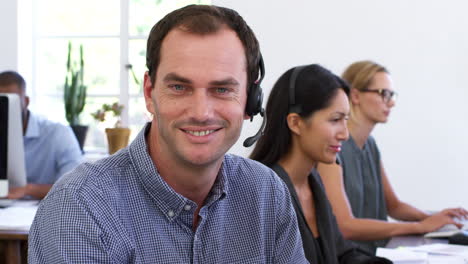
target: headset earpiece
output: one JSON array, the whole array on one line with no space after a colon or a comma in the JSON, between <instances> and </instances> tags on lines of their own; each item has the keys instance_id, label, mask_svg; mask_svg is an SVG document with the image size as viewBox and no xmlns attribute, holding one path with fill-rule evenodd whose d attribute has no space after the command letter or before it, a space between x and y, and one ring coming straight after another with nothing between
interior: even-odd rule
<instances>
[{"instance_id":1,"label":"headset earpiece","mask_svg":"<svg viewBox=\"0 0 468 264\"><path fill-rule=\"evenodd\" d=\"M264 115L264 109L262 108L263 98L263 92L260 85L265 75L265 69L263 59L260 53L259 66L259 78L249 87L245 112L250 118L251 122L256 114L260 114L263 118L262 124L260 130L253 136L246 139L243 143L244 147L249 147L255 143L263 134L263 131L266 124L266 119Z\"/></svg>"},{"instance_id":2,"label":"headset earpiece","mask_svg":"<svg viewBox=\"0 0 468 264\"><path fill-rule=\"evenodd\" d=\"M247 100L246 109L246 114L251 117L251 119L260 112L262 108L263 98L263 92L259 84L253 84L250 88Z\"/></svg>"},{"instance_id":3,"label":"headset earpiece","mask_svg":"<svg viewBox=\"0 0 468 264\"><path fill-rule=\"evenodd\" d=\"M261 55L260 54L259 67L259 74L260 76L258 80L257 80L249 87L248 92L247 101L245 111L248 116L250 116L251 120L252 120L255 115L259 114L262 110L263 97L263 93L262 89L260 85L264 77L265 73L265 71L263 59Z\"/></svg>"}]
</instances>

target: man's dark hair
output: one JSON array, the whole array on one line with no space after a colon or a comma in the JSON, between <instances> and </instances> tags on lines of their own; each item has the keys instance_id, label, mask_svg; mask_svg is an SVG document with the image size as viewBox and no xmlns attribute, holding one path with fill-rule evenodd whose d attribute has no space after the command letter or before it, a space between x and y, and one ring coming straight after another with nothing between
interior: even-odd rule
<instances>
[{"instance_id":1,"label":"man's dark hair","mask_svg":"<svg viewBox=\"0 0 468 264\"><path fill-rule=\"evenodd\" d=\"M0 86L9 86L7 85L15 84L20 88L21 92L25 93L26 85L24 78L21 75L14 71L5 71L0 73Z\"/></svg>"},{"instance_id":2,"label":"man's dark hair","mask_svg":"<svg viewBox=\"0 0 468 264\"><path fill-rule=\"evenodd\" d=\"M259 44L253 32L240 15L234 10L222 7L203 5L189 5L168 14L153 27L150 33L147 44L146 64L150 75L152 84L154 85L155 75L160 62L162 43L165 37L172 29L176 28L190 33L202 35L211 34L215 33L226 26L236 32L245 49L247 64L247 88L258 79L260 55Z\"/></svg>"}]
</instances>

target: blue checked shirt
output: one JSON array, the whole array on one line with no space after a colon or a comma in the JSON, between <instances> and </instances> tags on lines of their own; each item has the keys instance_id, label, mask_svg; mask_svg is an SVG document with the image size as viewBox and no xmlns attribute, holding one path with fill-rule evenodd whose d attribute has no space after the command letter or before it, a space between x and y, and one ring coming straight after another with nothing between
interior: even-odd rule
<instances>
[{"instance_id":1,"label":"blue checked shirt","mask_svg":"<svg viewBox=\"0 0 468 264\"><path fill-rule=\"evenodd\" d=\"M63 175L78 166L82 161L83 157L77 140L71 128L58 123L53 122L35 114L30 111L29 116L27 129L24 138L24 145L25 161L27 176L27 182L35 184L53 184Z\"/></svg>"},{"instance_id":2,"label":"blue checked shirt","mask_svg":"<svg viewBox=\"0 0 468 264\"><path fill-rule=\"evenodd\" d=\"M116 154L93 164L85 163L62 178L41 203L30 231L29 240L29 263L254 263L308 263L304 256L295 214L287 188L273 171L254 161L232 155L226 155L216 181L199 214L199 224L194 232L192 226L195 203L175 192L160 176L148 153L143 129L133 143Z\"/></svg>"}]
</instances>

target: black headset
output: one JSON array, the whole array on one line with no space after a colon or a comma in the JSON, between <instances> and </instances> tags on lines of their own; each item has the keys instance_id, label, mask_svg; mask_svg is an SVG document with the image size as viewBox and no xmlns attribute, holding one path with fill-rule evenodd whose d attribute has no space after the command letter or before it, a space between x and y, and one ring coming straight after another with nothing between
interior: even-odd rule
<instances>
[{"instance_id":1,"label":"black headset","mask_svg":"<svg viewBox=\"0 0 468 264\"><path fill-rule=\"evenodd\" d=\"M263 94L262 87L261 89L260 85L265 75L265 69L263 59L261 55L260 54L259 65L259 78L252 83L248 90L248 92L247 101L245 111L246 114L251 117L251 121L252 120L254 116L262 112Z\"/></svg>"},{"instance_id":2,"label":"black headset","mask_svg":"<svg viewBox=\"0 0 468 264\"><path fill-rule=\"evenodd\" d=\"M244 141L243 146L245 147L249 147L255 143L263 134L264 129L266 124L266 119L264 115L264 108L262 107L263 99L263 93L262 89L260 85L265 75L265 71L264 62L261 54L260 53L259 66L259 78L249 87L246 106L245 111L246 114L251 117L251 122L254 116L258 114L263 117L262 125L258 132L253 136L249 137Z\"/></svg>"},{"instance_id":3,"label":"black headset","mask_svg":"<svg viewBox=\"0 0 468 264\"><path fill-rule=\"evenodd\" d=\"M296 105L295 98L296 94L295 93L295 88L297 79L299 74L307 65L305 65L301 66L295 67L291 75L289 82L289 113L301 113L302 111L302 105Z\"/></svg>"}]
</instances>

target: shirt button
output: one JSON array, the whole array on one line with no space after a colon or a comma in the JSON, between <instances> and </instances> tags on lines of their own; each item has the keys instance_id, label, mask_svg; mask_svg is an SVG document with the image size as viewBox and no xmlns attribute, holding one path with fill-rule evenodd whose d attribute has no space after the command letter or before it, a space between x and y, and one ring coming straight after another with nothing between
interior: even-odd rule
<instances>
[{"instance_id":1,"label":"shirt button","mask_svg":"<svg viewBox=\"0 0 468 264\"><path fill-rule=\"evenodd\" d=\"M175 214L173 214L175 213L171 210L168 211L168 216L172 218Z\"/></svg>"},{"instance_id":2,"label":"shirt button","mask_svg":"<svg viewBox=\"0 0 468 264\"><path fill-rule=\"evenodd\" d=\"M191 206L187 204L187 205L184 206L184 210L189 211L191 208Z\"/></svg>"}]
</instances>

